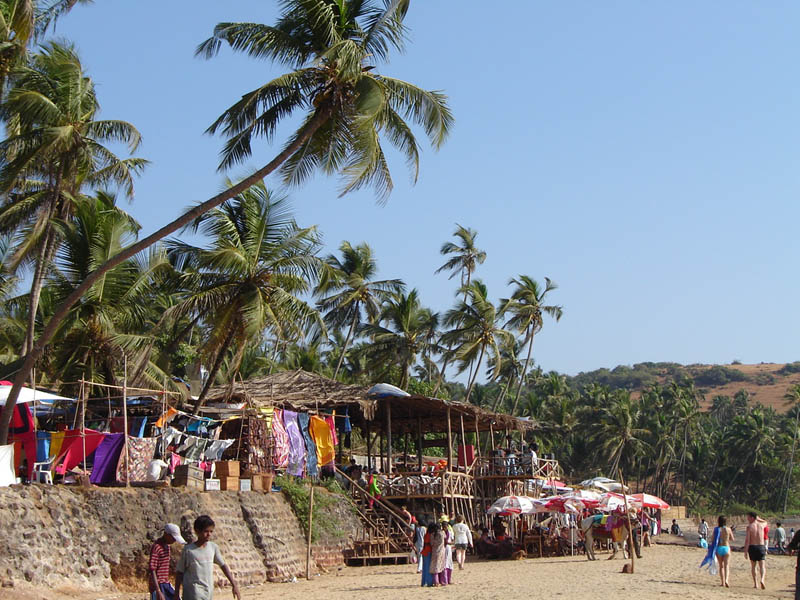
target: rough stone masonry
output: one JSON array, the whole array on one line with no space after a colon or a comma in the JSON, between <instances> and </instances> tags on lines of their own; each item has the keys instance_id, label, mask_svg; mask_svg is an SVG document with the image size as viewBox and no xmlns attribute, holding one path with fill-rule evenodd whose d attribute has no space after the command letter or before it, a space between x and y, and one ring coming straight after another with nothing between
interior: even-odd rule
<instances>
[{"instance_id":1,"label":"rough stone masonry","mask_svg":"<svg viewBox=\"0 0 800 600\"><path fill-rule=\"evenodd\" d=\"M146 590L145 578L149 547L166 522L178 522L186 539L193 539L192 522L200 514L210 514L217 524L214 537L241 586L284 580L306 574L306 538L288 502L281 493L247 492L197 492L174 489L110 488L87 488L35 485L0 488L0 582L4 586L44 586L57 588L66 585L90 589L114 588L126 591ZM342 540L322 540L312 548L312 570L327 569L344 563L344 553L350 545L351 536L346 535ZM351 532L358 526L357 518L346 510L337 515ZM218 571L218 586L225 583L224 576Z\"/></svg>"}]
</instances>

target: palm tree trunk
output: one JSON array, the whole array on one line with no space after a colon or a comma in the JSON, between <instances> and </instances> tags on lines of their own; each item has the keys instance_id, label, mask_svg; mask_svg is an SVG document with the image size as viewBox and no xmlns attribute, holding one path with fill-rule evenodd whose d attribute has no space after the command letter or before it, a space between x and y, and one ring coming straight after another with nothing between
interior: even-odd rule
<instances>
[{"instance_id":1,"label":"palm tree trunk","mask_svg":"<svg viewBox=\"0 0 800 600\"><path fill-rule=\"evenodd\" d=\"M216 356L212 369L209 373L208 378L193 408L193 415L198 415L204 403L206 395L212 386L224 359L225 354L233 339L236 329L232 327L228 333Z\"/></svg>"},{"instance_id":2,"label":"palm tree trunk","mask_svg":"<svg viewBox=\"0 0 800 600\"><path fill-rule=\"evenodd\" d=\"M333 379L337 380L338 375L347 351L350 342L355 330L356 324L357 324L360 311L360 306L356 305L356 309L347 336L334 373Z\"/></svg>"},{"instance_id":3,"label":"palm tree trunk","mask_svg":"<svg viewBox=\"0 0 800 600\"><path fill-rule=\"evenodd\" d=\"M786 490L784 498L783 511L786 514L789 493L793 471L793 464L795 455L798 427L798 419L800 416L800 410L796 405L796 420L791 454L789 468L787 475Z\"/></svg>"},{"instance_id":4,"label":"palm tree trunk","mask_svg":"<svg viewBox=\"0 0 800 600\"><path fill-rule=\"evenodd\" d=\"M449 356L450 348L448 348L446 352L444 361L439 376L437 383L433 390L431 396L436 397L438 390L442 384L445 376L445 372L449 361L447 357Z\"/></svg>"},{"instance_id":5,"label":"palm tree trunk","mask_svg":"<svg viewBox=\"0 0 800 600\"><path fill-rule=\"evenodd\" d=\"M528 350L526 358L517 388L516 394L511 414L513 417L517 409L524 379L527 373L529 363L532 352L532 348L534 339L534 334L531 330Z\"/></svg>"},{"instance_id":6,"label":"palm tree trunk","mask_svg":"<svg viewBox=\"0 0 800 600\"><path fill-rule=\"evenodd\" d=\"M39 255L37 258L29 296L29 305L28 320L25 339L21 355L26 355L33 346L35 337L36 318L43 285L48 266L52 260L55 246L52 242L52 230L49 224L47 225Z\"/></svg>"},{"instance_id":7,"label":"palm tree trunk","mask_svg":"<svg viewBox=\"0 0 800 600\"><path fill-rule=\"evenodd\" d=\"M39 338L28 352L22 365L15 377L14 382L0 416L0 445L7 444L10 423L21 388L28 377L31 370L71 308L96 281L111 269L169 235L192 223L195 219L244 191L276 170L309 139L329 118L332 107L321 107L311 119L302 128L295 140L266 165L237 184L227 189L189 210L179 217L150 235L122 250L97 268L65 299L48 322Z\"/></svg>"},{"instance_id":8,"label":"palm tree trunk","mask_svg":"<svg viewBox=\"0 0 800 600\"><path fill-rule=\"evenodd\" d=\"M481 345L481 352L479 357L477 363L472 379L470 382L466 395L465 402L469 403L470 396L479 370L479 366L481 363L485 352L486 344Z\"/></svg>"}]
</instances>

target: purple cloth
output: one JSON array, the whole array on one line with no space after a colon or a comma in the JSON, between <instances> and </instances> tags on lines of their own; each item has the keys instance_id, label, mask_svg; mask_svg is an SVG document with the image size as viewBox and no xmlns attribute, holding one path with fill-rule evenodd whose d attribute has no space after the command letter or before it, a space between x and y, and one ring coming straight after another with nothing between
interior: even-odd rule
<instances>
[{"instance_id":1,"label":"purple cloth","mask_svg":"<svg viewBox=\"0 0 800 600\"><path fill-rule=\"evenodd\" d=\"M306 450L303 436L298 422L297 413L286 410L283 413L284 426L289 437L290 450L287 473L299 477L303 477L304 471Z\"/></svg>"},{"instance_id":2,"label":"purple cloth","mask_svg":"<svg viewBox=\"0 0 800 600\"><path fill-rule=\"evenodd\" d=\"M106 484L114 482L116 477L116 471L121 451L124 445L124 434L119 433L115 434L107 434L95 451L93 466L89 481L93 484Z\"/></svg>"}]
</instances>

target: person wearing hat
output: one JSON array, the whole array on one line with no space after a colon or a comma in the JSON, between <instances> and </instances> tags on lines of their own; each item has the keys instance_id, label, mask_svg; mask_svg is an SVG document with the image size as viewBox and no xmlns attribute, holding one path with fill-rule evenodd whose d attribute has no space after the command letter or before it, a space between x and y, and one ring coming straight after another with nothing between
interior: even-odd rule
<instances>
[{"instance_id":1,"label":"person wearing hat","mask_svg":"<svg viewBox=\"0 0 800 600\"><path fill-rule=\"evenodd\" d=\"M175 591L169 581L170 569L171 545L176 542L185 545L186 541L182 536L177 525L168 522L164 528L163 534L151 545L148 572L148 584L150 595L150 600L175 600Z\"/></svg>"}]
</instances>

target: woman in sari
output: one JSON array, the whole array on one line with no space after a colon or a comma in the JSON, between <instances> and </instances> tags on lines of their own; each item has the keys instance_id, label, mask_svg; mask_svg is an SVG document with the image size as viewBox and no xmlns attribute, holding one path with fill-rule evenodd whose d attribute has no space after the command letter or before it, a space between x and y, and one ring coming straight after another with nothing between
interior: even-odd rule
<instances>
[{"instance_id":1,"label":"woman in sari","mask_svg":"<svg viewBox=\"0 0 800 600\"><path fill-rule=\"evenodd\" d=\"M439 530L439 526L435 523L431 523L427 528L424 538L423 548L421 553L422 557L422 570L421 587L430 587L434 585L434 580L433 571L431 571L432 551L432 538Z\"/></svg>"},{"instance_id":2,"label":"woman in sari","mask_svg":"<svg viewBox=\"0 0 800 600\"><path fill-rule=\"evenodd\" d=\"M437 587L441 585L446 585L445 575L446 561L446 546L447 534L445 530L436 525L434 533L430 534L431 557L430 561L429 570L433 578L433 586Z\"/></svg>"}]
</instances>

